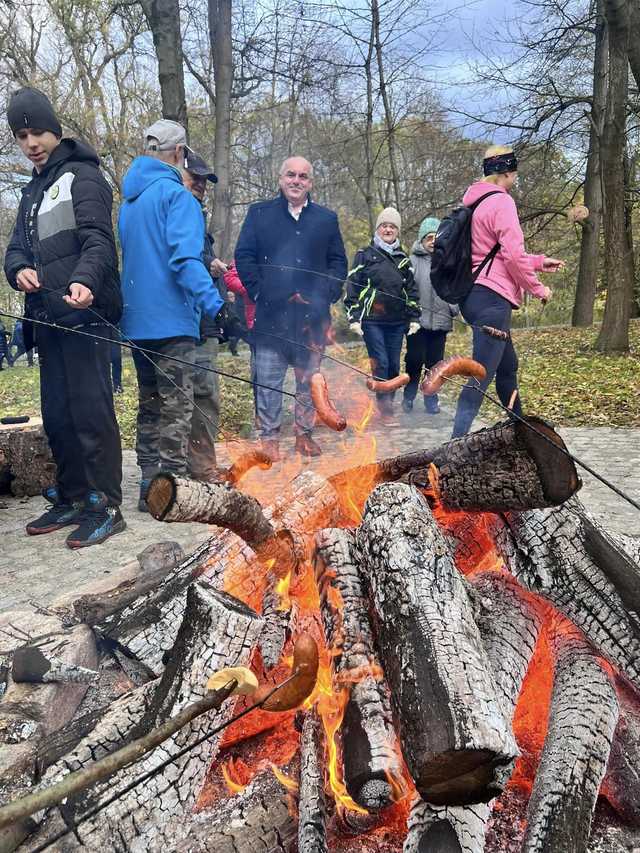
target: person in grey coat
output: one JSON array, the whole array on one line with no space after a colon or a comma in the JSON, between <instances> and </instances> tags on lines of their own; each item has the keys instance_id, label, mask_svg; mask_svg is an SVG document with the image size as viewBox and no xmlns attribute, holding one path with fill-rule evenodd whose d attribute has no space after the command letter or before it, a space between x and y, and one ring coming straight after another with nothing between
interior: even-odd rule
<instances>
[{"instance_id":1,"label":"person in grey coat","mask_svg":"<svg viewBox=\"0 0 640 853\"><path fill-rule=\"evenodd\" d=\"M410 377L410 382L405 386L402 407L405 412L410 412L413 408L423 368L429 369L444 357L447 333L452 330L452 319L459 311L458 306L449 304L438 297L430 282L431 259L435 237L440 221L434 217L428 217L423 220L420 226L417 240L412 247L411 260L414 271L414 277L419 287L421 311L419 332L407 338L407 345L405 361L406 371ZM429 414L437 414L440 410L437 395L423 397L425 410Z\"/></svg>"}]
</instances>

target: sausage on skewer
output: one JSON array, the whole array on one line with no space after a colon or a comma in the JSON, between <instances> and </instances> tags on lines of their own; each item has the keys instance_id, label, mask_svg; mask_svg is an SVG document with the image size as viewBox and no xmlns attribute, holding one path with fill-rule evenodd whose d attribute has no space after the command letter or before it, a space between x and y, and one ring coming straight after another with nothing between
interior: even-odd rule
<instances>
[{"instance_id":1,"label":"sausage on skewer","mask_svg":"<svg viewBox=\"0 0 640 853\"><path fill-rule=\"evenodd\" d=\"M439 362L429 370L421 386L422 395L429 396L436 394L442 387L446 379L455 376L462 376L473 377L482 381L486 376L486 370L482 365L470 358L456 355Z\"/></svg>"}]
</instances>

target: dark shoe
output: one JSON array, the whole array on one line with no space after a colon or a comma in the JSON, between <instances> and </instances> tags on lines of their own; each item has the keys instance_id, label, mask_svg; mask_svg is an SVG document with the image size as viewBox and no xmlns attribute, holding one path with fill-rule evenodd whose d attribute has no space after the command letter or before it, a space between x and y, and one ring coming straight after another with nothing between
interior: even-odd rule
<instances>
[{"instance_id":1,"label":"dark shoe","mask_svg":"<svg viewBox=\"0 0 640 853\"><path fill-rule=\"evenodd\" d=\"M149 513L149 509L146 502L146 498L151 480L149 479L142 479L140 482L140 487L138 505L138 511L143 512Z\"/></svg>"},{"instance_id":2,"label":"dark shoe","mask_svg":"<svg viewBox=\"0 0 640 853\"><path fill-rule=\"evenodd\" d=\"M441 411L439 406L438 395L424 396L424 406L427 413L433 415L437 414Z\"/></svg>"},{"instance_id":3,"label":"dark shoe","mask_svg":"<svg viewBox=\"0 0 640 853\"><path fill-rule=\"evenodd\" d=\"M77 522L82 510L82 504L68 502L61 496L56 487L50 487L42 491L43 496L50 501L50 506L40 517L27 524L26 531L28 535L37 535L50 533Z\"/></svg>"},{"instance_id":4,"label":"dark shoe","mask_svg":"<svg viewBox=\"0 0 640 853\"><path fill-rule=\"evenodd\" d=\"M76 549L102 543L111 536L125 530L126 524L118 507L108 506L106 497L101 492L89 492L82 512L79 519L79 527L67 536L66 543L69 548Z\"/></svg>"},{"instance_id":5,"label":"dark shoe","mask_svg":"<svg viewBox=\"0 0 640 853\"><path fill-rule=\"evenodd\" d=\"M317 457L322 455L322 451L318 444L307 434L303 434L296 437L295 446L295 452L307 457Z\"/></svg>"},{"instance_id":6,"label":"dark shoe","mask_svg":"<svg viewBox=\"0 0 640 853\"><path fill-rule=\"evenodd\" d=\"M261 439L261 449L270 459L272 463L276 463L280 461L279 440L277 439Z\"/></svg>"},{"instance_id":7,"label":"dark shoe","mask_svg":"<svg viewBox=\"0 0 640 853\"><path fill-rule=\"evenodd\" d=\"M402 399L402 410L406 413L410 413L413 409L413 404L414 406L413 400L406 399Z\"/></svg>"}]
</instances>

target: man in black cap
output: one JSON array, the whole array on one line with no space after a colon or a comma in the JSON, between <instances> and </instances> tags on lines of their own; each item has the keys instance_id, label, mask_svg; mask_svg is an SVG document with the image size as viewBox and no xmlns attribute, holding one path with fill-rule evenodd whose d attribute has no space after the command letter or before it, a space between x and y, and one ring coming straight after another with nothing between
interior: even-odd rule
<instances>
[{"instance_id":1,"label":"man in black cap","mask_svg":"<svg viewBox=\"0 0 640 853\"><path fill-rule=\"evenodd\" d=\"M224 337L223 317L225 306L214 320L203 313L200 324L200 340L197 344L195 362L198 368L195 372L193 385L194 407L191 422L191 432L189 444L189 467L191 476L195 479L207 482L216 482L219 478L216 463L215 449L220 413L220 395L218 375L209 371L216 366L219 343ZM222 276L227 266L215 257L213 236L207 231L206 211L204 203L207 182L217 183L217 176L200 155L186 146L182 173L184 185L202 205L204 238L203 260L213 279L212 285L216 287L222 299L227 300Z\"/></svg>"},{"instance_id":2,"label":"man in black cap","mask_svg":"<svg viewBox=\"0 0 640 853\"><path fill-rule=\"evenodd\" d=\"M89 146L75 139L62 138L62 129L48 98L37 89L23 88L12 94L7 111L8 123L22 152L34 165L31 181L24 187L14 230L5 256L4 271L12 288L25 292L25 317L38 322L23 324L26 349L32 349L34 334L40 357L41 406L44 426L57 467L57 482L43 491L52 506L25 528L30 535L49 533L70 525L77 526L67 537L67 546L77 548L100 543L126 527L120 511L122 463L120 437L114 410L109 367L110 325L118 322L122 309L117 256L111 218L112 193L99 168L99 158ZM101 341L72 330L84 331L106 339Z\"/></svg>"}]
</instances>

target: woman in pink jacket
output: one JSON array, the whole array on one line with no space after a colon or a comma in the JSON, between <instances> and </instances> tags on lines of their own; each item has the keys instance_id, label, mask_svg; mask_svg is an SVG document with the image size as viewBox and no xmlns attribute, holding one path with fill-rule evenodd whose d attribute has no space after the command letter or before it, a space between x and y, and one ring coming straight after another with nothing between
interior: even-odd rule
<instances>
[{"instance_id":1,"label":"woman in pink jacket","mask_svg":"<svg viewBox=\"0 0 640 853\"><path fill-rule=\"evenodd\" d=\"M494 259L482 270L469 294L460 307L464 319L473 326L473 358L486 368L487 375L480 387L484 392L495 376L497 394L501 402L516 414L522 413L517 384L518 360L510 337L505 341L487 335L479 327L487 325L510 332L512 310L520 307L525 291L547 302L551 297L551 290L539 281L536 271L554 272L564 267L563 261L539 255L528 255L524 249L524 239L515 203L509 194L517 178L517 160L511 148L493 145L485 153L483 164L484 178L471 185L463 197L463 203L469 205L488 192L496 192L482 201L473 213L471 229L472 251L472 268L476 270L497 242L500 248ZM453 429L453 438L468 434L483 399L475 380L471 380L460 394Z\"/></svg>"}]
</instances>

